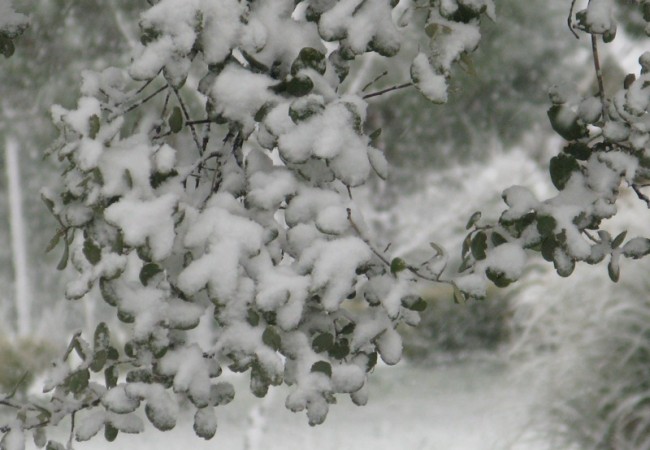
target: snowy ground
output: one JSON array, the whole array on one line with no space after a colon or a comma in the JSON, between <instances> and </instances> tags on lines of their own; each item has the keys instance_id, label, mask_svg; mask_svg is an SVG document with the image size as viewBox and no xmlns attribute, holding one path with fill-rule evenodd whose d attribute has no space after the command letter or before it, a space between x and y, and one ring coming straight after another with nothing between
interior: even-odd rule
<instances>
[{"instance_id":1,"label":"snowy ground","mask_svg":"<svg viewBox=\"0 0 650 450\"><path fill-rule=\"evenodd\" d=\"M528 408L533 395L526 387L513 381L506 366L495 361L471 361L437 367L419 367L402 364L396 367L379 367L371 377L371 397L368 405L361 408L344 399L332 407L327 420L323 425L313 428L309 426L303 414L294 414L284 409L284 393L276 391L264 402L247 395L243 384L238 391L238 398L220 411L217 435L210 442L199 439L193 434L190 419L181 420L171 432L162 433L148 427L148 431L139 435L120 435L113 444L107 443L101 435L86 443L74 443L76 450L117 449L159 450L172 449L213 449L246 450L246 431L249 427L251 410L257 405L267 407L267 412L263 415L266 423L261 432L257 446L250 442L249 449L318 450L396 450L542 450L542 445L525 441L524 431L529 429Z\"/></svg>"}]
</instances>

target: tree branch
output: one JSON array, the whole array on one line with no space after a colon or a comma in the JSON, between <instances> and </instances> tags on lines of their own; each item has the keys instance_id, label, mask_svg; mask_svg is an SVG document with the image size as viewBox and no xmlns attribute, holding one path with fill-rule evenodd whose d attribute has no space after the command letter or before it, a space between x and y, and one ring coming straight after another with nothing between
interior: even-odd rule
<instances>
[{"instance_id":1,"label":"tree branch","mask_svg":"<svg viewBox=\"0 0 650 450\"><path fill-rule=\"evenodd\" d=\"M573 13L576 1L577 0L572 0L571 6L570 7L569 14L567 20L568 27L570 31L575 37L577 39L579 39L579 35L577 34L573 28Z\"/></svg>"},{"instance_id":2,"label":"tree branch","mask_svg":"<svg viewBox=\"0 0 650 450\"><path fill-rule=\"evenodd\" d=\"M650 209L650 198L642 192L640 188L637 184L633 183L631 186L634 191L639 199L645 202L648 208Z\"/></svg>"},{"instance_id":3,"label":"tree branch","mask_svg":"<svg viewBox=\"0 0 650 450\"><path fill-rule=\"evenodd\" d=\"M602 108L602 112L603 120L607 118L606 104L604 86L602 72L599 58L598 49L598 38L596 34L591 34L592 51L595 71L598 84L599 93L599 97L601 102Z\"/></svg>"},{"instance_id":4,"label":"tree branch","mask_svg":"<svg viewBox=\"0 0 650 450\"><path fill-rule=\"evenodd\" d=\"M365 99L371 98L377 96L382 95L389 92L413 86L413 82L410 82L390 87L379 91L364 95L362 98Z\"/></svg>"},{"instance_id":5,"label":"tree branch","mask_svg":"<svg viewBox=\"0 0 650 450\"><path fill-rule=\"evenodd\" d=\"M182 111L185 118L186 124L190 118L188 110L177 88L173 87L174 94L176 96ZM200 154L202 154L202 147L200 142L194 125L190 124L190 128L193 139L195 143Z\"/></svg>"}]
</instances>

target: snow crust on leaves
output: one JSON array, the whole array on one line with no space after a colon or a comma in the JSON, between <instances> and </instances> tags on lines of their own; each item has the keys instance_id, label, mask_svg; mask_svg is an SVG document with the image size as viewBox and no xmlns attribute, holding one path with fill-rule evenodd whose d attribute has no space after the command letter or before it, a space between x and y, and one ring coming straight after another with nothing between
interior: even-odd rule
<instances>
[{"instance_id":1,"label":"snow crust on leaves","mask_svg":"<svg viewBox=\"0 0 650 450\"><path fill-rule=\"evenodd\" d=\"M286 404L291 411L306 410L310 424L322 423L337 394L349 394L358 405L367 402L366 378L380 357L388 364L398 363L403 349L396 327L401 323L416 325L420 315L412 309L416 278L412 270L393 271L389 255L374 248L352 188L365 184L374 173L385 179L389 168L383 153L372 146L366 132L367 101L359 91L343 95L341 87L356 57L372 51L386 57L394 56L408 39L430 41L414 61L413 80L422 93L437 103L446 100L451 64L477 48L481 15L494 13L491 0L432 2L419 12L409 1L398 5L401 13L385 0L257 1L160 0L140 15L141 42L128 69L111 68L83 74L82 96L75 108L53 107L51 116L62 134L51 151L65 166L57 194L45 197L64 233L64 263L69 259L80 275L67 288L70 299L101 295L128 329L124 351L111 347L81 346L79 337L70 345L85 348L83 362L76 366L57 365L47 386L62 397L62 416L86 394L88 414L78 430L78 439L91 438L104 424L107 433L140 431L142 412L161 431L175 427L179 398L196 407L194 430L207 440L216 432L216 407L230 402L235 395L231 384L219 380L223 368L249 373L251 392L263 397L270 387L283 383L292 386ZM199 342L189 332L201 323L211 330L210 339ZM104 371L106 387L88 382L89 369ZM439 28L433 33L416 28L420 13ZM487 261L510 276L517 274L496 255ZM504 247L505 259L521 255Z\"/></svg>"}]
</instances>

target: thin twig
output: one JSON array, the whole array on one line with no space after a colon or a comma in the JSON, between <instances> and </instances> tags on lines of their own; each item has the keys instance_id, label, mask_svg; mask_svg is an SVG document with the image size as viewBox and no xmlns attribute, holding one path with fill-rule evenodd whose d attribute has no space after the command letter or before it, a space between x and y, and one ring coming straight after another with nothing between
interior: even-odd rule
<instances>
[{"instance_id":1,"label":"thin twig","mask_svg":"<svg viewBox=\"0 0 650 450\"><path fill-rule=\"evenodd\" d=\"M352 213L350 208L346 208L347 218L351 226L356 233L370 249L386 266L390 267L391 263L384 255L377 250L363 234L352 218ZM407 265L407 269L416 276L422 279L433 282L449 284L454 284L450 281L440 279L439 277L435 278L427 276L423 274L416 268L410 265Z\"/></svg>"},{"instance_id":2,"label":"thin twig","mask_svg":"<svg viewBox=\"0 0 650 450\"><path fill-rule=\"evenodd\" d=\"M137 95L141 93L145 89L157 78L155 76L144 83L135 93Z\"/></svg>"},{"instance_id":3,"label":"thin twig","mask_svg":"<svg viewBox=\"0 0 650 450\"><path fill-rule=\"evenodd\" d=\"M116 116L123 115L139 107L153 98L159 94L167 88L167 86L163 86L148 96L138 102L123 110L117 113L114 113L112 117L109 118L109 121L112 121Z\"/></svg>"},{"instance_id":4,"label":"thin twig","mask_svg":"<svg viewBox=\"0 0 650 450\"><path fill-rule=\"evenodd\" d=\"M190 119L189 112L177 88L174 87L173 90L181 108L183 112L186 123ZM193 139L195 143L200 155L202 152L202 147L197 134L194 125L189 124L190 128Z\"/></svg>"},{"instance_id":5,"label":"thin twig","mask_svg":"<svg viewBox=\"0 0 650 450\"><path fill-rule=\"evenodd\" d=\"M403 84L390 87L379 91L364 95L364 96L361 98L366 99L385 94L386 93L397 90L413 86L413 82L409 82Z\"/></svg>"},{"instance_id":6,"label":"thin twig","mask_svg":"<svg viewBox=\"0 0 650 450\"><path fill-rule=\"evenodd\" d=\"M590 233L585 229L583 232L591 241L597 244L600 244L601 242L601 241L597 239Z\"/></svg>"},{"instance_id":7,"label":"thin twig","mask_svg":"<svg viewBox=\"0 0 650 450\"><path fill-rule=\"evenodd\" d=\"M363 92L364 92L371 86L389 73L388 72L387 70L380 74L371 81L364 86L361 90Z\"/></svg>"},{"instance_id":8,"label":"thin twig","mask_svg":"<svg viewBox=\"0 0 650 450\"><path fill-rule=\"evenodd\" d=\"M604 119L607 119L606 103L603 79L601 67L598 52L598 38L595 34L591 34L592 50L595 71L598 84L599 94L600 99L602 107L602 114Z\"/></svg>"},{"instance_id":9,"label":"thin twig","mask_svg":"<svg viewBox=\"0 0 650 450\"><path fill-rule=\"evenodd\" d=\"M185 125L189 126L194 125L205 124L209 124L214 121L206 117L206 119L202 119L190 121L186 121Z\"/></svg>"},{"instance_id":10,"label":"thin twig","mask_svg":"<svg viewBox=\"0 0 650 450\"><path fill-rule=\"evenodd\" d=\"M205 154L199 159L187 170L185 174L180 177L181 183L185 182L193 173L193 172L199 168L209 159L218 156L220 152L214 151Z\"/></svg>"},{"instance_id":11,"label":"thin twig","mask_svg":"<svg viewBox=\"0 0 650 450\"><path fill-rule=\"evenodd\" d=\"M71 414L71 418L70 433L67 445L67 450L72 450L72 446L74 434L75 422L75 416L77 411L73 411Z\"/></svg>"},{"instance_id":12,"label":"thin twig","mask_svg":"<svg viewBox=\"0 0 650 450\"><path fill-rule=\"evenodd\" d=\"M171 92L170 93L169 89L166 95L161 114L161 119L163 119L165 117L168 105Z\"/></svg>"},{"instance_id":13,"label":"thin twig","mask_svg":"<svg viewBox=\"0 0 650 450\"><path fill-rule=\"evenodd\" d=\"M640 188L637 184L633 183L631 186L639 199L645 202L648 208L650 209L650 198L642 192Z\"/></svg>"},{"instance_id":14,"label":"thin twig","mask_svg":"<svg viewBox=\"0 0 650 450\"><path fill-rule=\"evenodd\" d=\"M575 39L579 39L579 35L577 34L573 28L573 22L572 17L573 19L573 13L576 1L577 0L572 0L569 13L567 20L567 22L570 32L577 38Z\"/></svg>"},{"instance_id":15,"label":"thin twig","mask_svg":"<svg viewBox=\"0 0 650 450\"><path fill-rule=\"evenodd\" d=\"M359 237L366 243L371 250L382 262L388 266L391 264L389 260L378 251L374 247L369 241L363 234L352 218L352 213L350 208L346 208L347 218L350 224Z\"/></svg>"}]
</instances>

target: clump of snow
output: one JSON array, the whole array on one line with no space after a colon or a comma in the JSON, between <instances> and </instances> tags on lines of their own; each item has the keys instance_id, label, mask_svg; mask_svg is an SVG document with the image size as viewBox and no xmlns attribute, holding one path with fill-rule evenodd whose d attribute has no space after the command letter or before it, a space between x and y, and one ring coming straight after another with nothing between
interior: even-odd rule
<instances>
[{"instance_id":1,"label":"clump of snow","mask_svg":"<svg viewBox=\"0 0 650 450\"><path fill-rule=\"evenodd\" d=\"M166 194L156 199L146 201L124 198L105 209L105 219L119 227L122 231L126 243L133 246L139 246L148 245L151 250L153 260L161 260L169 256L172 250L175 237L173 213L176 207L178 200L174 194Z\"/></svg>"},{"instance_id":2,"label":"clump of snow","mask_svg":"<svg viewBox=\"0 0 650 450\"><path fill-rule=\"evenodd\" d=\"M425 53L419 53L413 61L411 68L411 77L415 85L422 93L425 97L435 103L445 103L447 100L447 82L445 76L434 72Z\"/></svg>"}]
</instances>

